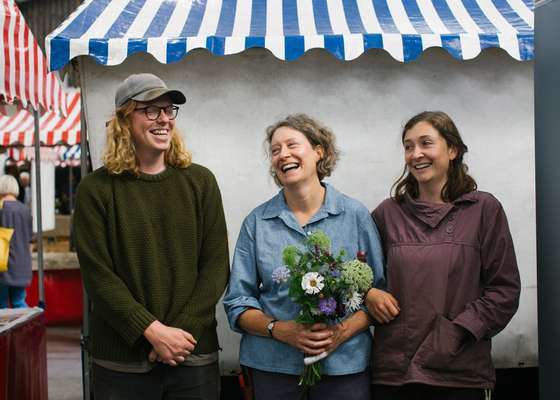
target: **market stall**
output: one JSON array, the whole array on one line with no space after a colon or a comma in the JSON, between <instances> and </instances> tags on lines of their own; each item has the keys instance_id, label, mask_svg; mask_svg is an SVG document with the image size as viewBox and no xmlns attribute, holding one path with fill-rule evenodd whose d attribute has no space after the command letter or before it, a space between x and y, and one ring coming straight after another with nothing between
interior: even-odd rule
<instances>
[{"instance_id":1,"label":"market stall","mask_svg":"<svg viewBox=\"0 0 560 400\"><path fill-rule=\"evenodd\" d=\"M42 146L54 146L62 144L73 145L80 143L80 91L67 92L68 105L66 111L66 115L61 115L59 112L47 111L40 113L39 124L39 141ZM34 144L34 114L25 108L21 108L12 115L0 114L0 145L4 147L12 146L25 147L32 147ZM28 158L33 158L29 151L22 155Z\"/></svg>"},{"instance_id":2,"label":"market stall","mask_svg":"<svg viewBox=\"0 0 560 400\"><path fill-rule=\"evenodd\" d=\"M47 400L47 373L46 346L46 331L43 310L39 308L30 308L26 309L0 309L0 400L9 400L13 399L24 400Z\"/></svg>"},{"instance_id":3,"label":"market stall","mask_svg":"<svg viewBox=\"0 0 560 400\"><path fill-rule=\"evenodd\" d=\"M536 366L537 360L536 282L533 117L533 3L528 0L408 0L396 1L376 0L318 1L211 0L205 1L87 0L47 38L49 65L54 70L81 55L81 84L94 168L101 166L105 121L109 119L113 104L107 97L129 73L152 72L186 93L189 102L181 108L177 122L196 161L207 166L217 175L224 201L232 250L244 215L276 192L263 151L264 128L286 113L303 111L319 118L335 131L342 153L341 161L330 182L372 209L385 198L403 165L398 134L403 124L411 115L426 109L440 109L449 113L458 124L469 147L467 162L481 189L493 192L501 201L508 215L522 275L523 288L520 309L511 324L494 340L494 356L497 367ZM220 306L218 320L222 348L221 367L225 373L238 368L238 335L230 331Z\"/></svg>"},{"instance_id":4,"label":"market stall","mask_svg":"<svg viewBox=\"0 0 560 400\"><path fill-rule=\"evenodd\" d=\"M42 200L44 240L44 276L41 282L44 286L45 297L50 304L45 311L45 319L48 324L61 324L80 323L82 314L82 298L81 277L75 254L69 252L70 216L56 213L55 188L55 167L74 167L80 164L81 149L79 144L80 138L80 91L67 93L68 105L66 117L48 110L42 113L39 120L40 138L40 154L42 166ZM34 136L34 115L25 109L21 109L12 115L0 115L0 144L7 148L8 162L22 163L35 161ZM39 285L37 256L33 259L33 280L27 291L27 303L34 306L40 302L38 289ZM34 190L32 194L32 210L36 210L35 201L38 197ZM68 198L73 199L73 185L70 181ZM55 245L62 241L65 247Z\"/></svg>"},{"instance_id":5,"label":"market stall","mask_svg":"<svg viewBox=\"0 0 560 400\"><path fill-rule=\"evenodd\" d=\"M67 166L80 166L81 149L79 143L71 146L61 145L50 147L41 147L41 160L50 161L56 166L66 167ZM34 160L34 151L30 148L23 148L11 147L7 149L7 161L22 165L21 164Z\"/></svg>"},{"instance_id":6,"label":"market stall","mask_svg":"<svg viewBox=\"0 0 560 400\"><path fill-rule=\"evenodd\" d=\"M70 252L46 252L44 256L44 274L43 283L48 306L45 310L44 315L46 324L50 326L55 325L69 325L78 326L82 323L83 305L83 296L80 271L76 253ZM37 264L36 256L33 260L33 279L31 284L27 291L27 301L30 306L36 306L39 302Z\"/></svg>"},{"instance_id":7,"label":"market stall","mask_svg":"<svg viewBox=\"0 0 560 400\"><path fill-rule=\"evenodd\" d=\"M36 159L40 160L40 129L39 114L41 110L66 115L68 106L68 98L56 74L52 72L48 72L45 58L32 33L26 23L14 0L3 0L0 4L0 30L3 39L0 43L0 53L4 56L0 65L0 104L18 102L20 112L27 108L33 116L33 137ZM37 234L37 242L40 306L44 307L45 301L42 283L43 271L42 226L43 220L42 216L41 185L41 163L37 162L33 170L37 178L34 182L36 194L34 222Z\"/></svg>"},{"instance_id":8,"label":"market stall","mask_svg":"<svg viewBox=\"0 0 560 400\"><path fill-rule=\"evenodd\" d=\"M67 111L67 97L55 73L47 71L47 65L43 54L26 24L14 0L1 0L0 5L0 33L3 37L0 41L0 100L1 105L17 102L21 108L26 108L33 114L36 159L40 159L39 138L39 111L44 110L66 115ZM5 323L0 330L0 397L12 399L47 399L46 348L44 315L45 299L42 282L43 278L41 201L36 201L38 259L38 287L40 308L21 310L0 310L0 318ZM40 163L36 163L36 176L35 183L38 197L41 193L41 182ZM2 106L2 113L8 111Z\"/></svg>"},{"instance_id":9,"label":"market stall","mask_svg":"<svg viewBox=\"0 0 560 400\"><path fill-rule=\"evenodd\" d=\"M43 231L55 230L55 167L62 165L74 165L79 164L80 119L81 115L80 110L81 104L79 91L68 92L67 97L69 101L66 116L48 110L39 115L39 141L41 146L39 151L43 173L41 178L43 190L41 194ZM20 109L11 115L0 115L0 146L7 147L8 162L22 163L28 161L35 165L36 154L35 141L34 115L26 109ZM34 231L37 232L37 224L36 205L39 198L37 190L33 190L31 195L34 220ZM33 174L32 181L34 180L35 167L30 169Z\"/></svg>"},{"instance_id":10,"label":"market stall","mask_svg":"<svg viewBox=\"0 0 560 400\"><path fill-rule=\"evenodd\" d=\"M3 57L0 63L0 99L7 103L20 102L24 108L29 106L36 111L40 108L66 114L67 102L66 94L59 80L54 72L48 72L45 58L32 33L26 23L14 0L3 0L0 4L0 30L3 39L0 43L0 53Z\"/></svg>"}]
</instances>

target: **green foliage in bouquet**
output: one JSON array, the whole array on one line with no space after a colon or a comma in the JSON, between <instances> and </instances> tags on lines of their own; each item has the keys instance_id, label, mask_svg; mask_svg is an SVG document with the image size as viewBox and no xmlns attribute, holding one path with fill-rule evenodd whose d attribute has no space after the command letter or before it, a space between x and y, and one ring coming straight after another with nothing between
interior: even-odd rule
<instances>
[{"instance_id":1,"label":"green foliage in bouquet","mask_svg":"<svg viewBox=\"0 0 560 400\"><path fill-rule=\"evenodd\" d=\"M336 256L332 256L330 247L331 243L330 238L322 231L318 230L307 236L304 242L307 251L304 252L292 245L285 248L283 254L284 263L290 271L289 296L295 303L301 305L301 313L295 321L302 324L312 324L320 322L327 322L330 318L319 310L319 300L323 298L335 297L342 288L336 282L340 274L337 269L342 265L345 254L343 249ZM319 282L315 282L320 288L318 295L313 295L304 289L302 283L304 276L310 272L319 274L323 279Z\"/></svg>"}]
</instances>

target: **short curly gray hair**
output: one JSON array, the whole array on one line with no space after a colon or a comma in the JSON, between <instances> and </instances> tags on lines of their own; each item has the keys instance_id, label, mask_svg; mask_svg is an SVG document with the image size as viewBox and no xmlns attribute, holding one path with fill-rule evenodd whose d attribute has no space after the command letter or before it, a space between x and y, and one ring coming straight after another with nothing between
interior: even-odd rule
<instances>
[{"instance_id":1,"label":"short curly gray hair","mask_svg":"<svg viewBox=\"0 0 560 400\"><path fill-rule=\"evenodd\" d=\"M0 196L4 196L10 194L11 194L17 197L19 194L19 186L16 178L11 175L4 175L0 177Z\"/></svg>"},{"instance_id":2,"label":"short curly gray hair","mask_svg":"<svg viewBox=\"0 0 560 400\"><path fill-rule=\"evenodd\" d=\"M339 151L336 146L336 139L334 134L330 129L311 117L303 113L297 113L289 115L266 128L266 147L267 155L270 159L270 147L273 136L277 129L284 127L290 128L300 132L304 135L313 147L321 146L324 152L324 157L317 162L317 172L319 180L322 181L325 177L330 176L335 167L339 157ZM281 187L281 183L271 167L270 172L277 185Z\"/></svg>"}]
</instances>

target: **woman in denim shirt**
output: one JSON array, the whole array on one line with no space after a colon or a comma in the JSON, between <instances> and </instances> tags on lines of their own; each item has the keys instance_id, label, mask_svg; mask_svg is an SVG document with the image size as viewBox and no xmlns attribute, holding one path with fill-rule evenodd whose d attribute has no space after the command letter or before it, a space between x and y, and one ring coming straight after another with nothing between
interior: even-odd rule
<instances>
[{"instance_id":1,"label":"woman in denim shirt","mask_svg":"<svg viewBox=\"0 0 560 400\"><path fill-rule=\"evenodd\" d=\"M370 322L366 312L359 310L340 323L334 325L316 324L309 327L295 322L299 309L288 297L288 285L278 285L272 281L272 271L282 265L282 250L290 244L302 244L306 234L319 229L331 237L333 252L344 248L349 256L353 256L359 251L366 251L368 264L373 267L376 287L384 287L383 258L378 232L364 205L320 181L334 170L338 156L333 133L305 114L294 114L267 128L267 141L271 165L270 170L276 182L282 189L277 195L252 211L244 220L236 246L229 288L223 301L231 328L243 334L240 347L240 363L251 371L256 399L368 399L370 395L370 379L368 367L371 345ZM330 355L321 361L323 379L306 393L304 388L298 385L299 376L302 372L304 355L316 355L327 351ZM367 296L386 300L391 295L373 288Z\"/></svg>"}]
</instances>

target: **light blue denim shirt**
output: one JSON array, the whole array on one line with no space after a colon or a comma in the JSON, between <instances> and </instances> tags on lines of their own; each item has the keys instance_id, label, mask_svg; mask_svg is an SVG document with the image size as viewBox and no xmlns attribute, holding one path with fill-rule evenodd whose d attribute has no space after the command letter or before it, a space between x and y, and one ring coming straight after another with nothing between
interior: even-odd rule
<instances>
[{"instance_id":1,"label":"light blue denim shirt","mask_svg":"<svg viewBox=\"0 0 560 400\"><path fill-rule=\"evenodd\" d=\"M355 258L358 251L367 251L367 263L373 267L376 287L384 287L383 254L378 231L366 207L359 202L341 193L332 186L325 184L326 192L324 204L304 227L300 226L285 201L283 191L251 212L244 220L236 246L229 286L223 303L232 329L243 334L240 346L240 364L265 371L298 375L303 371L303 353L289 345L271 338L252 335L245 332L237 325L238 316L251 307L279 320L291 320L297 318L299 307L288 297L288 284L278 284L272 281L272 271L282 265L282 250L289 245L296 245L303 249L303 239L307 233L317 230L322 230L331 237L333 254L344 248L349 259ZM321 361L322 373L329 375L345 375L364 371L369 364L372 335L366 330L340 345L335 352Z\"/></svg>"}]
</instances>

